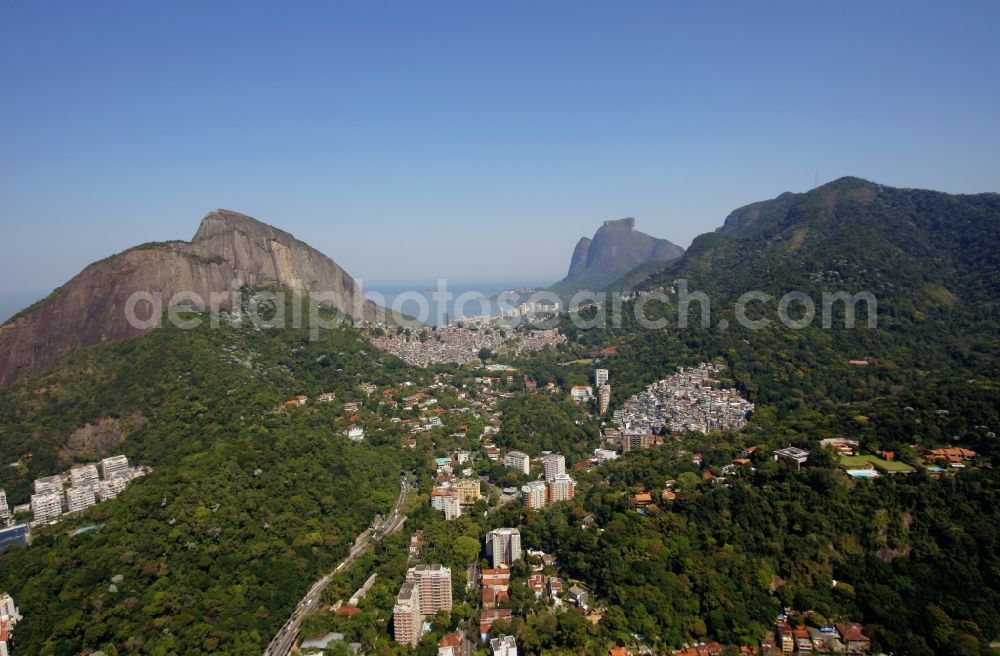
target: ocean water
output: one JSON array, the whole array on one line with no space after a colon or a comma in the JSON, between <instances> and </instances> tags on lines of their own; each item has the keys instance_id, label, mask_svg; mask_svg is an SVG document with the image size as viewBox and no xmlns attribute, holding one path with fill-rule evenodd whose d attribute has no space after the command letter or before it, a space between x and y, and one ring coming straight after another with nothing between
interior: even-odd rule
<instances>
[{"instance_id":1,"label":"ocean water","mask_svg":"<svg viewBox=\"0 0 1000 656\"><path fill-rule=\"evenodd\" d=\"M430 325L443 325L447 319L453 322L464 316L498 316L500 311L497 295L504 291L546 287L552 283L538 282L487 282L477 283L442 281L431 281L408 284L389 284L363 283L363 291L369 299L383 306L410 316Z\"/></svg>"}]
</instances>

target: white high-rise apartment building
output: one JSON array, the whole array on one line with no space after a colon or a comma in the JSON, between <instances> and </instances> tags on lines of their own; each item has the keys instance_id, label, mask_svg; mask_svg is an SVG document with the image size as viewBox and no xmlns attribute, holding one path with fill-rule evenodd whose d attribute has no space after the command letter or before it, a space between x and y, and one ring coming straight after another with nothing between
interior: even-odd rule
<instances>
[{"instance_id":1,"label":"white high-rise apartment building","mask_svg":"<svg viewBox=\"0 0 1000 656\"><path fill-rule=\"evenodd\" d=\"M566 474L559 474L548 481L548 500L549 504L572 500L575 492L575 485L573 480Z\"/></svg>"},{"instance_id":2,"label":"white high-rise apartment building","mask_svg":"<svg viewBox=\"0 0 1000 656\"><path fill-rule=\"evenodd\" d=\"M71 477L71 486L75 488L90 487L94 486L99 482L100 478L96 465L89 464L73 468L70 473Z\"/></svg>"},{"instance_id":3,"label":"white high-rise apartment building","mask_svg":"<svg viewBox=\"0 0 1000 656\"><path fill-rule=\"evenodd\" d=\"M67 504L68 512L76 512L96 504L95 492L93 487L73 487L66 491Z\"/></svg>"},{"instance_id":4,"label":"white high-rise apartment building","mask_svg":"<svg viewBox=\"0 0 1000 656\"><path fill-rule=\"evenodd\" d=\"M45 521L59 517L62 513L62 500L63 496L60 490L60 493L46 494L36 494L31 496L31 507L35 521Z\"/></svg>"},{"instance_id":5,"label":"white high-rise apartment building","mask_svg":"<svg viewBox=\"0 0 1000 656\"><path fill-rule=\"evenodd\" d=\"M104 458L101 462L101 469L105 480L113 478L129 476L129 465L126 456L121 455Z\"/></svg>"},{"instance_id":6,"label":"white high-rise apartment building","mask_svg":"<svg viewBox=\"0 0 1000 656\"><path fill-rule=\"evenodd\" d=\"M499 528L491 531L487 534L487 541L492 557L492 561L494 568L502 566L509 566L515 561L521 559L521 536L518 528Z\"/></svg>"},{"instance_id":7,"label":"white high-rise apartment building","mask_svg":"<svg viewBox=\"0 0 1000 656\"><path fill-rule=\"evenodd\" d=\"M10 512L6 496L5 490L0 489L0 520L6 520L10 517Z\"/></svg>"},{"instance_id":8,"label":"white high-rise apartment building","mask_svg":"<svg viewBox=\"0 0 1000 656\"><path fill-rule=\"evenodd\" d=\"M530 468L530 459L528 455L519 451L509 451L504 457L504 465L508 467L516 470L526 475L529 474Z\"/></svg>"},{"instance_id":9,"label":"white high-rise apartment building","mask_svg":"<svg viewBox=\"0 0 1000 656\"><path fill-rule=\"evenodd\" d=\"M599 389L601 387L607 383L609 379L609 371L606 369L595 369L595 387Z\"/></svg>"},{"instance_id":10,"label":"white high-rise apartment building","mask_svg":"<svg viewBox=\"0 0 1000 656\"><path fill-rule=\"evenodd\" d=\"M542 481L532 481L521 487L522 497L522 504L526 509L533 510L545 508L547 501L547 484Z\"/></svg>"},{"instance_id":11,"label":"white high-rise apartment building","mask_svg":"<svg viewBox=\"0 0 1000 656\"><path fill-rule=\"evenodd\" d=\"M431 499L431 505L436 509L443 512L446 520L452 520L458 518L461 514L461 507L459 495L456 490L440 488L436 488L432 490Z\"/></svg>"},{"instance_id":12,"label":"white high-rise apartment building","mask_svg":"<svg viewBox=\"0 0 1000 656\"><path fill-rule=\"evenodd\" d=\"M565 458L562 454L548 454L543 458L544 468L544 476L547 481L553 479L558 475L566 473Z\"/></svg>"},{"instance_id":13,"label":"white high-rise apartment building","mask_svg":"<svg viewBox=\"0 0 1000 656\"><path fill-rule=\"evenodd\" d=\"M39 495L62 494L63 490L63 483L60 476L56 475L36 479L34 482L34 494Z\"/></svg>"}]
</instances>

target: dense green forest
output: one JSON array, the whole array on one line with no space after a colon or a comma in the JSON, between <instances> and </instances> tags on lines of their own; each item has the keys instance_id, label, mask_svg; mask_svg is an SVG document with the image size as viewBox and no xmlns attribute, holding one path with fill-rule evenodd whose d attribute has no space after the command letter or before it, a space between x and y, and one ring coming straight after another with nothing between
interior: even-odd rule
<instances>
[{"instance_id":1,"label":"dense green forest","mask_svg":"<svg viewBox=\"0 0 1000 656\"><path fill-rule=\"evenodd\" d=\"M922 474L855 482L820 457L801 471L762 458L722 481L703 481L687 450L666 447L633 454L602 470L584 496L541 514L508 508L494 520L499 524L518 522L524 544L554 552L565 572L586 582L608 608L600 625L604 639L627 643L635 630L659 645L677 645L710 636L727 644L755 644L786 606L798 618L820 627L832 620L862 620L881 648L907 654L985 654L988 642L1000 633L997 532L1000 521L1000 479L994 470L983 470L937 481ZM647 488L657 494L668 479L677 480L677 499L641 514L633 509L631 494ZM734 447L705 449L709 469L732 458ZM530 623L518 625L524 639L533 640ZM583 519L590 514L595 526L584 528ZM709 445L690 443L688 449Z\"/></svg>"},{"instance_id":2,"label":"dense green forest","mask_svg":"<svg viewBox=\"0 0 1000 656\"><path fill-rule=\"evenodd\" d=\"M11 549L0 555L0 588L13 594L27 620L17 626L18 649L24 653L63 655L98 647L110 654L259 653L309 584L339 560L376 513L388 510L396 496L400 469L412 469L418 457L413 451L351 444L334 425L346 400L364 397L356 386L363 381L385 384L423 376L373 349L350 327L327 331L315 342L303 331L227 327L212 329L207 326L191 332L165 327L133 341L83 350L53 371L0 392L3 446L7 460L33 453L16 477L4 479L13 501L20 501L32 477L66 468L72 460L91 460L103 454L85 451L66 458L65 444L74 430L102 419L141 416L108 451L127 453L132 462L154 466L154 473L133 483L117 500L97 505L79 516L37 531L29 550ZM277 404L297 394L313 395L335 391L336 401L276 412ZM97 527L74 536L75 526Z\"/></svg>"}]
</instances>

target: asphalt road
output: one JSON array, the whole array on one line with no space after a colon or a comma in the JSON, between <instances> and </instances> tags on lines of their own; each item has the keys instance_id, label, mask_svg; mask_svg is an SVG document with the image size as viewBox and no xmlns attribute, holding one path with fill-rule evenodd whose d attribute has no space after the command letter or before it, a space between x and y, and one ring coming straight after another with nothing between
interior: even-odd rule
<instances>
[{"instance_id":1,"label":"asphalt road","mask_svg":"<svg viewBox=\"0 0 1000 656\"><path fill-rule=\"evenodd\" d=\"M401 477L401 488L399 496L391 514L387 515L379 524L363 534L364 538L357 541L345 559L336 568L314 583L265 650L264 656L288 656L298 634L300 625L307 615L314 610L319 603L323 592L335 575L344 570L372 546L380 541L383 535L394 532L402 526L406 518L399 513L409 489L409 483L405 477Z\"/></svg>"}]
</instances>

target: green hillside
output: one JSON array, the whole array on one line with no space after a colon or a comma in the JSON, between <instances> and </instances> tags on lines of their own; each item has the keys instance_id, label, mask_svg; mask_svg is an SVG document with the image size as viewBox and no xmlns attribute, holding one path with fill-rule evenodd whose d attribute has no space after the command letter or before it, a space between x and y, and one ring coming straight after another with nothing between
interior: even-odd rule
<instances>
[{"instance_id":1,"label":"green hillside","mask_svg":"<svg viewBox=\"0 0 1000 656\"><path fill-rule=\"evenodd\" d=\"M84 349L53 371L0 391L0 438L5 463L15 459L23 465L3 468L3 481L13 504L27 499L29 480L102 455L85 449L68 453L69 436L81 426L120 420L123 441L104 449L154 467L154 473L131 484L116 501L99 504L77 517L36 531L31 549L9 549L0 556L0 587L15 596L25 619L17 628L18 653L65 655L101 647L109 654L260 653L311 581L339 560L376 513L388 510L397 493L399 470L413 467L411 451L380 447L378 436L361 445L351 444L333 424L345 400L364 397L355 386L364 381L385 384L421 378L394 358L375 351L350 327L323 331L319 340L310 341L305 330L259 330L249 327L212 329L206 325L190 332L166 327L126 343ZM277 404L297 394L313 395L335 391L338 400L275 413ZM72 536L76 525L96 525L97 529Z\"/></svg>"}]
</instances>

